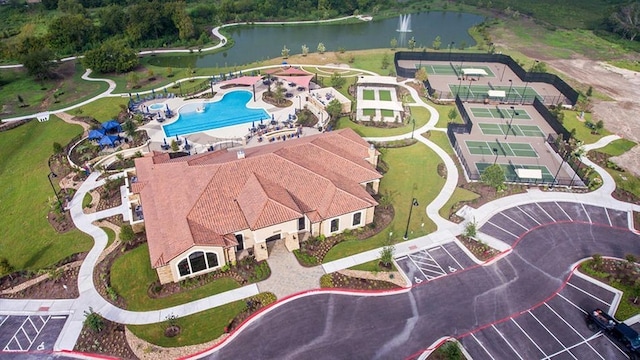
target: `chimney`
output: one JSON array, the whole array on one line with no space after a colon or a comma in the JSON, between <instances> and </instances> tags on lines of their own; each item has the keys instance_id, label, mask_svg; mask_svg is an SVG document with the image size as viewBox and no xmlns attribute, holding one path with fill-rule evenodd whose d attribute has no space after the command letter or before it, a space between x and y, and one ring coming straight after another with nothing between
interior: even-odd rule
<instances>
[{"instance_id":1,"label":"chimney","mask_svg":"<svg viewBox=\"0 0 640 360\"><path fill-rule=\"evenodd\" d=\"M245 158L245 154L244 150L238 150L237 153L237 159L243 159Z\"/></svg>"}]
</instances>

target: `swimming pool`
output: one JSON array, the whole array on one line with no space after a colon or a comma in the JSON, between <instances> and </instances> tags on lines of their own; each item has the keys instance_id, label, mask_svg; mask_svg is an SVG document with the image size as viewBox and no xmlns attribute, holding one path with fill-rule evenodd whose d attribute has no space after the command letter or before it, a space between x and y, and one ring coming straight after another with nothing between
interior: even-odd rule
<instances>
[{"instance_id":1,"label":"swimming pool","mask_svg":"<svg viewBox=\"0 0 640 360\"><path fill-rule=\"evenodd\" d=\"M148 108L149 110L156 111L162 110L166 108L166 105L163 103L155 103L148 106Z\"/></svg>"},{"instance_id":2,"label":"swimming pool","mask_svg":"<svg viewBox=\"0 0 640 360\"><path fill-rule=\"evenodd\" d=\"M194 103L185 105L178 110L179 117L175 122L163 126L166 137L181 135L216 129L229 126L242 124L269 118L268 113L263 109L252 109L245 107L252 97L252 92L241 90L237 90L226 93L220 101L205 103Z\"/></svg>"}]
</instances>

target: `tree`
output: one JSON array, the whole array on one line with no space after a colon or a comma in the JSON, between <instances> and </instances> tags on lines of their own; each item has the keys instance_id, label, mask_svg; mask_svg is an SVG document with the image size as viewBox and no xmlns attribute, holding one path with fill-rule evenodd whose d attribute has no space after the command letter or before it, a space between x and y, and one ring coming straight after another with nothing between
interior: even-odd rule
<instances>
[{"instance_id":1,"label":"tree","mask_svg":"<svg viewBox=\"0 0 640 360\"><path fill-rule=\"evenodd\" d=\"M598 254L594 254L593 256L592 254L592 268L595 270L600 270L603 264L603 260L602 255Z\"/></svg>"},{"instance_id":2,"label":"tree","mask_svg":"<svg viewBox=\"0 0 640 360\"><path fill-rule=\"evenodd\" d=\"M326 49L325 45L321 42L320 42L317 47L317 51L321 54L323 54L326 50Z\"/></svg>"},{"instance_id":3,"label":"tree","mask_svg":"<svg viewBox=\"0 0 640 360\"><path fill-rule=\"evenodd\" d=\"M128 119L123 123L122 128L126 135L127 135L132 141L134 137L136 132L136 126L133 120L132 119Z\"/></svg>"},{"instance_id":4,"label":"tree","mask_svg":"<svg viewBox=\"0 0 640 360\"><path fill-rule=\"evenodd\" d=\"M416 42L414 37L411 37L408 42L408 48L412 51L413 51L416 45Z\"/></svg>"},{"instance_id":5,"label":"tree","mask_svg":"<svg viewBox=\"0 0 640 360\"><path fill-rule=\"evenodd\" d=\"M461 50L464 50L467 46L467 45L466 41L462 40L459 44L458 48Z\"/></svg>"},{"instance_id":6,"label":"tree","mask_svg":"<svg viewBox=\"0 0 640 360\"><path fill-rule=\"evenodd\" d=\"M398 42L396 38L392 38L390 42L390 44L391 50L395 50L397 48Z\"/></svg>"},{"instance_id":7,"label":"tree","mask_svg":"<svg viewBox=\"0 0 640 360\"><path fill-rule=\"evenodd\" d=\"M130 85L131 88L135 88L134 89L139 87L139 83L140 79L138 74L134 70L127 75L127 80Z\"/></svg>"},{"instance_id":8,"label":"tree","mask_svg":"<svg viewBox=\"0 0 640 360\"><path fill-rule=\"evenodd\" d=\"M59 10L64 13L71 14L79 14L83 15L85 14L85 10L82 4L76 0L58 0L58 10Z\"/></svg>"},{"instance_id":9,"label":"tree","mask_svg":"<svg viewBox=\"0 0 640 360\"><path fill-rule=\"evenodd\" d=\"M87 51L83 60L83 64L88 68L101 73L108 73L113 72L120 73L127 72L133 69L140 63L136 52L123 40L107 40L97 48Z\"/></svg>"},{"instance_id":10,"label":"tree","mask_svg":"<svg viewBox=\"0 0 640 360\"><path fill-rule=\"evenodd\" d=\"M6 257L0 257L0 275L9 274L15 271L15 270L14 266L12 266Z\"/></svg>"},{"instance_id":11,"label":"tree","mask_svg":"<svg viewBox=\"0 0 640 360\"><path fill-rule=\"evenodd\" d=\"M54 70L58 67L58 62L54 61L55 57L54 53L48 48L45 47L40 49L36 49L24 55L21 60L29 75L33 76L36 80L41 81L46 79L50 79L54 77Z\"/></svg>"},{"instance_id":12,"label":"tree","mask_svg":"<svg viewBox=\"0 0 640 360\"><path fill-rule=\"evenodd\" d=\"M381 62L381 69L387 69L390 64L389 55L386 53L384 53Z\"/></svg>"},{"instance_id":13,"label":"tree","mask_svg":"<svg viewBox=\"0 0 640 360\"><path fill-rule=\"evenodd\" d=\"M635 1L629 4L618 7L616 11L610 15L609 21L613 30L624 38L633 42L640 32L640 2Z\"/></svg>"},{"instance_id":14,"label":"tree","mask_svg":"<svg viewBox=\"0 0 640 360\"><path fill-rule=\"evenodd\" d=\"M595 132L599 134L604 127L604 124L602 120L600 120L595 123Z\"/></svg>"},{"instance_id":15,"label":"tree","mask_svg":"<svg viewBox=\"0 0 640 360\"><path fill-rule=\"evenodd\" d=\"M130 224L125 224L121 226L119 236L121 241L125 243L131 243L135 238L135 234Z\"/></svg>"},{"instance_id":16,"label":"tree","mask_svg":"<svg viewBox=\"0 0 640 360\"><path fill-rule=\"evenodd\" d=\"M53 153L57 155L62 154L64 151L64 149L62 145L58 142L54 142L53 145Z\"/></svg>"},{"instance_id":17,"label":"tree","mask_svg":"<svg viewBox=\"0 0 640 360\"><path fill-rule=\"evenodd\" d=\"M423 67L419 67L421 68L417 70L414 76L415 76L415 79L421 83L422 83L428 79L428 75L425 68Z\"/></svg>"},{"instance_id":18,"label":"tree","mask_svg":"<svg viewBox=\"0 0 640 360\"><path fill-rule=\"evenodd\" d=\"M290 50L285 46L287 45L284 45L282 51L281 49L281 54L284 59L285 57L285 59L289 57Z\"/></svg>"},{"instance_id":19,"label":"tree","mask_svg":"<svg viewBox=\"0 0 640 360\"><path fill-rule=\"evenodd\" d=\"M333 120L337 120L340 115L342 112L342 105L338 100L334 98L334 99L330 101L327 105L325 109L333 121Z\"/></svg>"},{"instance_id":20,"label":"tree","mask_svg":"<svg viewBox=\"0 0 640 360\"><path fill-rule=\"evenodd\" d=\"M346 79L342 77L339 73L335 72L334 72L331 77L331 83L332 87L339 89L340 88L346 83Z\"/></svg>"},{"instance_id":21,"label":"tree","mask_svg":"<svg viewBox=\"0 0 640 360\"><path fill-rule=\"evenodd\" d=\"M547 72L547 68L545 63L541 61L536 61L531 68L530 72L536 72L543 73Z\"/></svg>"},{"instance_id":22,"label":"tree","mask_svg":"<svg viewBox=\"0 0 640 360\"><path fill-rule=\"evenodd\" d=\"M309 49L307 45L305 44L303 44L301 48L302 52L302 56L307 56L309 52Z\"/></svg>"},{"instance_id":23,"label":"tree","mask_svg":"<svg viewBox=\"0 0 640 360\"><path fill-rule=\"evenodd\" d=\"M465 225L465 229L463 233L464 236L468 238L472 238L476 237L477 233L477 224L474 218L474 220L469 222Z\"/></svg>"},{"instance_id":24,"label":"tree","mask_svg":"<svg viewBox=\"0 0 640 360\"><path fill-rule=\"evenodd\" d=\"M504 183L505 181L505 176L504 171L499 164L494 164L489 166L482 172L481 177L481 181L490 186L496 189L496 191L502 191L507 188Z\"/></svg>"},{"instance_id":25,"label":"tree","mask_svg":"<svg viewBox=\"0 0 640 360\"><path fill-rule=\"evenodd\" d=\"M92 20L81 14L66 14L52 20L48 27L47 36L47 40L51 47L62 53L76 53L82 50L94 39L95 27Z\"/></svg>"},{"instance_id":26,"label":"tree","mask_svg":"<svg viewBox=\"0 0 640 360\"><path fill-rule=\"evenodd\" d=\"M432 48L435 50L439 50L441 46L441 38L440 36L436 36L436 37L432 43Z\"/></svg>"},{"instance_id":27,"label":"tree","mask_svg":"<svg viewBox=\"0 0 640 360\"><path fill-rule=\"evenodd\" d=\"M279 81L276 85L276 88L274 94L273 92L274 100L275 98L277 104L281 104L285 98L285 94L286 90Z\"/></svg>"},{"instance_id":28,"label":"tree","mask_svg":"<svg viewBox=\"0 0 640 360\"><path fill-rule=\"evenodd\" d=\"M589 86L588 90L586 92L586 96L588 97L592 96L593 92L593 87L591 86Z\"/></svg>"},{"instance_id":29,"label":"tree","mask_svg":"<svg viewBox=\"0 0 640 360\"><path fill-rule=\"evenodd\" d=\"M448 113L448 117L450 121L450 122L454 122L458 115L456 108L454 106Z\"/></svg>"},{"instance_id":30,"label":"tree","mask_svg":"<svg viewBox=\"0 0 640 360\"><path fill-rule=\"evenodd\" d=\"M102 317L100 314L93 311L91 306L88 311L84 311L85 318L84 323L88 328L95 332L101 332L104 328L104 322Z\"/></svg>"},{"instance_id":31,"label":"tree","mask_svg":"<svg viewBox=\"0 0 640 360\"><path fill-rule=\"evenodd\" d=\"M393 245L386 245L388 246L384 246L380 252L380 263L381 263L386 267L390 267L393 260L393 256L394 252L395 249Z\"/></svg>"}]
</instances>

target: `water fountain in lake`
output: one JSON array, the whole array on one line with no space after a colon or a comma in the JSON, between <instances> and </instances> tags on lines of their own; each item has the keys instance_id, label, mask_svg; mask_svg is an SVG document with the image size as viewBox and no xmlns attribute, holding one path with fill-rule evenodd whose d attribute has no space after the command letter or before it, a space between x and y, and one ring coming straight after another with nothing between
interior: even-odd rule
<instances>
[{"instance_id":1,"label":"water fountain in lake","mask_svg":"<svg viewBox=\"0 0 640 360\"><path fill-rule=\"evenodd\" d=\"M407 14L403 15L400 15L398 25L397 32L411 32L411 14Z\"/></svg>"}]
</instances>

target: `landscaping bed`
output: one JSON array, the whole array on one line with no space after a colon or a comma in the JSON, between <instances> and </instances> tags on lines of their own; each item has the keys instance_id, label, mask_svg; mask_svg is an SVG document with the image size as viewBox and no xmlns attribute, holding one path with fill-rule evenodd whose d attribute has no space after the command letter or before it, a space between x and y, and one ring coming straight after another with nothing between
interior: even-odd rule
<instances>
[{"instance_id":1,"label":"landscaping bed","mask_svg":"<svg viewBox=\"0 0 640 360\"><path fill-rule=\"evenodd\" d=\"M128 345L125 335L125 326L102 318L103 328L98 332L93 330L85 324L75 345L74 351L105 355L122 359L136 359L136 356Z\"/></svg>"},{"instance_id":2,"label":"landscaping bed","mask_svg":"<svg viewBox=\"0 0 640 360\"><path fill-rule=\"evenodd\" d=\"M457 236L457 238L478 260L482 261L486 261L494 257L499 254L499 251L493 248L482 242L472 238L461 235Z\"/></svg>"},{"instance_id":3,"label":"landscaping bed","mask_svg":"<svg viewBox=\"0 0 640 360\"><path fill-rule=\"evenodd\" d=\"M339 288L357 290L387 290L400 289L402 288L393 283L385 281L360 278L348 276L337 272L326 274L321 277L320 284L322 288Z\"/></svg>"},{"instance_id":4,"label":"landscaping bed","mask_svg":"<svg viewBox=\"0 0 640 360\"><path fill-rule=\"evenodd\" d=\"M225 328L225 334L233 331L254 313L263 308L277 301L276 296L272 293L261 293L250 298L246 301L246 305L245 309L233 318L230 322Z\"/></svg>"}]
</instances>

